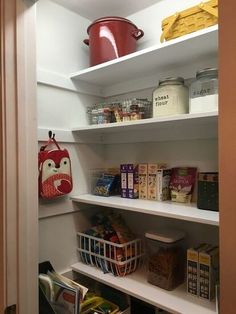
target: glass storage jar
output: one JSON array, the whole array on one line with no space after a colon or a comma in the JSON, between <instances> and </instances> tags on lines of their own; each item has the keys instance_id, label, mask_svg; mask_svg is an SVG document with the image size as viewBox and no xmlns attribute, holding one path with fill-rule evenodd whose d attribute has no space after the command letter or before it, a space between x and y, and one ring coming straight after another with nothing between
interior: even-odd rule
<instances>
[{"instance_id":1,"label":"glass storage jar","mask_svg":"<svg viewBox=\"0 0 236 314\"><path fill-rule=\"evenodd\" d=\"M183 240L185 236L185 233L181 231L172 229L174 230L164 230L157 232L147 232L145 235L147 244L148 268L148 282L161 288L168 290L172 290L182 283L183 283L185 275L185 253L183 247Z\"/></svg>"},{"instance_id":2,"label":"glass storage jar","mask_svg":"<svg viewBox=\"0 0 236 314\"><path fill-rule=\"evenodd\" d=\"M153 117L157 117L165 115L170 115L183 114L188 113L189 101L189 94L188 87L184 85L184 79L181 77L171 77L159 81L159 85L153 94Z\"/></svg>"},{"instance_id":3,"label":"glass storage jar","mask_svg":"<svg viewBox=\"0 0 236 314\"><path fill-rule=\"evenodd\" d=\"M218 70L215 68L208 68L201 70L196 73L196 78L193 82L190 87L190 113L197 113L217 111L218 109Z\"/></svg>"}]
</instances>

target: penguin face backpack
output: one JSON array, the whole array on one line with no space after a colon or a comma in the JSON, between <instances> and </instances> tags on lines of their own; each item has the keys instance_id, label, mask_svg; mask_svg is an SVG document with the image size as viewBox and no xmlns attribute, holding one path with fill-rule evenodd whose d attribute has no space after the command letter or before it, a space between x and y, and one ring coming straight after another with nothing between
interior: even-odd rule
<instances>
[{"instance_id":1,"label":"penguin face backpack","mask_svg":"<svg viewBox=\"0 0 236 314\"><path fill-rule=\"evenodd\" d=\"M56 140L55 139L55 134L52 135L51 130L49 133L49 139L46 145L42 146L38 155L38 163L39 175L38 179L39 191L39 196L46 199L52 199L56 197L65 195L71 192L73 187L71 168L71 162L69 154L66 149L61 149ZM47 149L50 145L50 147L54 146L54 148Z\"/></svg>"}]
</instances>

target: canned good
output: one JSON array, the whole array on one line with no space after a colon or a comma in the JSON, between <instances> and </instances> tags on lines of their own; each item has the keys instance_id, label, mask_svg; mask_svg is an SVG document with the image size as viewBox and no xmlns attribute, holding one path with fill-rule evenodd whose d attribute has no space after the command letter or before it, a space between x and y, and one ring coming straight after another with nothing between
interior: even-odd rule
<instances>
[{"instance_id":1,"label":"canned good","mask_svg":"<svg viewBox=\"0 0 236 314\"><path fill-rule=\"evenodd\" d=\"M158 88L154 91L153 96L153 116L156 117L167 115L183 114L188 113L189 101L189 94L188 87L184 85L184 79L181 77L171 77L164 80L160 80Z\"/></svg>"}]
</instances>

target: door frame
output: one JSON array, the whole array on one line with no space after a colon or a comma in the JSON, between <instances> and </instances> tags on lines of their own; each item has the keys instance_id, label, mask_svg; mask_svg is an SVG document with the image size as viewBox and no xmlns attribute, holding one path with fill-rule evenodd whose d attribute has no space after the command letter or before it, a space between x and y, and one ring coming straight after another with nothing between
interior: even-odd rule
<instances>
[{"instance_id":1,"label":"door frame","mask_svg":"<svg viewBox=\"0 0 236 314\"><path fill-rule=\"evenodd\" d=\"M0 196L0 274L3 279L0 292L0 312L4 313L5 308L16 303L16 312L20 314L30 314L38 312L38 284L37 280L38 262L38 209L37 186L37 147L36 80L36 9L31 0L0 0L1 44L1 93L0 116L1 123L0 132L0 148L2 152L0 159L0 185L1 189Z\"/></svg>"}]
</instances>

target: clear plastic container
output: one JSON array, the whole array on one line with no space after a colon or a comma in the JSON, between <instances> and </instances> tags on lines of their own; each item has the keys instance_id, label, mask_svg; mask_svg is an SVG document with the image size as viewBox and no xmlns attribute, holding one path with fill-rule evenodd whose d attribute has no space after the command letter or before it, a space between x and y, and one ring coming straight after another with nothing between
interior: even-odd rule
<instances>
[{"instance_id":1,"label":"clear plastic container","mask_svg":"<svg viewBox=\"0 0 236 314\"><path fill-rule=\"evenodd\" d=\"M184 232L176 230L163 230L158 232L147 232L145 235L147 244L148 268L148 282L166 290L173 290L179 285L184 282L185 274L185 253L183 247L183 241L185 236Z\"/></svg>"},{"instance_id":2,"label":"clear plastic container","mask_svg":"<svg viewBox=\"0 0 236 314\"><path fill-rule=\"evenodd\" d=\"M197 113L217 111L218 109L218 70L215 68L208 68L198 71L196 74L196 78L193 82L190 87L190 113Z\"/></svg>"}]
</instances>

